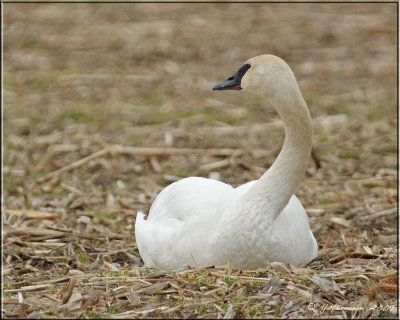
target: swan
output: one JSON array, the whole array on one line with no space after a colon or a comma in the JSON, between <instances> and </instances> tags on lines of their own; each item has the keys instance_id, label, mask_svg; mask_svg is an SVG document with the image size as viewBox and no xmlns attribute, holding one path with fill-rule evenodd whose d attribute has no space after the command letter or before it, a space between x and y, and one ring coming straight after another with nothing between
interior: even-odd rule
<instances>
[{"instance_id":1,"label":"swan","mask_svg":"<svg viewBox=\"0 0 400 320\"><path fill-rule=\"evenodd\" d=\"M246 183L236 188L219 181L198 177L188 177L171 184L161 191L151 206L147 220L142 212L138 212L135 224L135 235L138 249L146 267L173 270L188 266L211 266L228 264L241 269L262 267L269 262L281 262L296 265L307 263L317 256L318 246L310 227L308 217L300 201L293 193L303 178L310 156L312 145L312 133L311 116L293 73L285 61L276 56L266 54L251 58L234 74L222 82L214 86L212 90L245 90L263 96L270 102L284 122L285 140L282 149L273 165L257 180Z\"/></svg>"}]
</instances>

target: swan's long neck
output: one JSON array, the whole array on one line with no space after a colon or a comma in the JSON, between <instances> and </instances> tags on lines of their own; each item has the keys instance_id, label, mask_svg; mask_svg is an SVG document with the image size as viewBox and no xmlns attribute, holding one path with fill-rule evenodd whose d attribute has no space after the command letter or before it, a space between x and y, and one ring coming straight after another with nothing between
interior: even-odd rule
<instances>
[{"instance_id":1,"label":"swan's long neck","mask_svg":"<svg viewBox=\"0 0 400 320\"><path fill-rule=\"evenodd\" d=\"M280 153L276 160L266 173L241 196L236 202L232 202L221 222L221 227L213 242L214 246L219 249L221 262L224 263L231 258L225 253L235 249L239 252L247 252L242 257L244 264L250 257L265 251L267 246L271 246L277 238L274 229L274 221L285 207L303 178L308 164L312 145L312 133L311 118L305 102L296 84L295 94L271 102L281 117L284 123L286 136L284 144ZM271 240L266 242L265 238Z\"/></svg>"},{"instance_id":2,"label":"swan's long neck","mask_svg":"<svg viewBox=\"0 0 400 320\"><path fill-rule=\"evenodd\" d=\"M309 161L312 145L312 129L310 113L297 85L292 95L288 95L282 98L271 100L272 104L284 122L285 132L285 140L281 151L276 160L270 168L244 196L241 202L244 205L249 204L252 210L246 210L247 220L254 214L254 222L260 219L265 219L269 216L275 219L285 207L304 176Z\"/></svg>"}]
</instances>

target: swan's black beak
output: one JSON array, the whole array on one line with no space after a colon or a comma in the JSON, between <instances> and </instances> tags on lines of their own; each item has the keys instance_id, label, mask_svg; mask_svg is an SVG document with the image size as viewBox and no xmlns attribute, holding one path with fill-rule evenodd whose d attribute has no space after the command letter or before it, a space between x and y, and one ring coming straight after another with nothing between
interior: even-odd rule
<instances>
[{"instance_id":1,"label":"swan's black beak","mask_svg":"<svg viewBox=\"0 0 400 320\"><path fill-rule=\"evenodd\" d=\"M242 90L241 83L242 78L249 68L251 67L250 64L245 64L234 74L230 77L223 81L215 85L212 89L213 90Z\"/></svg>"}]
</instances>

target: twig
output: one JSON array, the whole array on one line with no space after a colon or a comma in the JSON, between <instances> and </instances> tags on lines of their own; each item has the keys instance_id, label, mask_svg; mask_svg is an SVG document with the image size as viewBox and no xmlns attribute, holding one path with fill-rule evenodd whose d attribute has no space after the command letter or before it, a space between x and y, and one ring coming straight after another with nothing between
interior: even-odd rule
<instances>
[{"instance_id":1,"label":"twig","mask_svg":"<svg viewBox=\"0 0 400 320\"><path fill-rule=\"evenodd\" d=\"M63 296L61 300L61 305L66 304L69 300L72 294L72 293L77 281L77 276L72 276L63 291Z\"/></svg>"},{"instance_id":2,"label":"twig","mask_svg":"<svg viewBox=\"0 0 400 320\"><path fill-rule=\"evenodd\" d=\"M28 228L21 228L19 229L11 229L4 232L3 233L3 240L11 236L21 236L25 235L36 236L50 236L53 238L57 238L64 237L65 233L63 232L46 229Z\"/></svg>"},{"instance_id":3,"label":"twig","mask_svg":"<svg viewBox=\"0 0 400 320\"><path fill-rule=\"evenodd\" d=\"M36 183L42 183L51 179L52 178L56 177L63 173L79 167L94 159L98 157L100 157L108 153L110 149L106 148L103 149L92 154L88 156L70 164L59 169L38 179Z\"/></svg>"},{"instance_id":4,"label":"twig","mask_svg":"<svg viewBox=\"0 0 400 320\"><path fill-rule=\"evenodd\" d=\"M119 314L114 315L113 317L116 318L125 318L129 315L140 314L144 315L142 314L148 315L146 314L151 313L155 311L163 311L169 308L166 306L161 306L159 307L158 307L146 310L138 311L132 311L134 310L124 312Z\"/></svg>"},{"instance_id":5,"label":"twig","mask_svg":"<svg viewBox=\"0 0 400 320\"><path fill-rule=\"evenodd\" d=\"M206 164L199 167L201 170L208 171L214 170L229 166L232 162L230 158L226 159Z\"/></svg>"},{"instance_id":6,"label":"twig","mask_svg":"<svg viewBox=\"0 0 400 320\"><path fill-rule=\"evenodd\" d=\"M59 215L53 214L54 213L45 212L30 210L19 210L9 209L5 209L5 212L11 215L20 216L18 217L22 216L28 219L35 219L42 220L40 219L54 220L59 218Z\"/></svg>"},{"instance_id":7,"label":"twig","mask_svg":"<svg viewBox=\"0 0 400 320\"><path fill-rule=\"evenodd\" d=\"M223 149L211 149L189 148L164 148L138 147L134 147L115 145L113 145L109 147L110 149L110 153L124 153L134 155L142 155L146 156L157 155L188 155L192 154L197 155L229 156L241 155L247 152L254 153L260 155L268 155L268 152L264 150L250 150L222 148Z\"/></svg>"},{"instance_id":8,"label":"twig","mask_svg":"<svg viewBox=\"0 0 400 320\"><path fill-rule=\"evenodd\" d=\"M320 169L321 167L321 161L319 157L316 152L314 147L312 147L311 154L311 156L315 163L317 169Z\"/></svg>"},{"instance_id":9,"label":"twig","mask_svg":"<svg viewBox=\"0 0 400 320\"><path fill-rule=\"evenodd\" d=\"M46 289L51 286L53 285L51 284L39 284L41 285L36 285L21 287L23 288L13 289L5 289L4 292L16 293L17 292L26 292L37 291Z\"/></svg>"}]
</instances>

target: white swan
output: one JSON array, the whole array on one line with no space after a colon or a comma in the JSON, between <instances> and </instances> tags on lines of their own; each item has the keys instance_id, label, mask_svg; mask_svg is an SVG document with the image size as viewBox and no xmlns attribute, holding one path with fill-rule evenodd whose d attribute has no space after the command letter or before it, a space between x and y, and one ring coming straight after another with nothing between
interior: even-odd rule
<instances>
[{"instance_id":1,"label":"white swan","mask_svg":"<svg viewBox=\"0 0 400 320\"><path fill-rule=\"evenodd\" d=\"M213 90L243 89L264 96L276 110L284 122L286 138L282 149L276 160L266 173L257 180L249 182L236 188L218 181L199 177L186 178L171 184L161 191L153 203L146 221L143 214L139 211L136 219L135 232L138 249L146 266L164 269L177 269L184 266L207 266L229 264L241 268L260 268L267 262L277 261L297 265L308 262L317 256L318 249L316 241L310 228L307 214L297 197L293 193L303 177L309 160L312 144L312 131L310 114L291 69L282 59L272 55L262 55L250 59L232 76L213 87Z\"/></svg>"}]
</instances>

